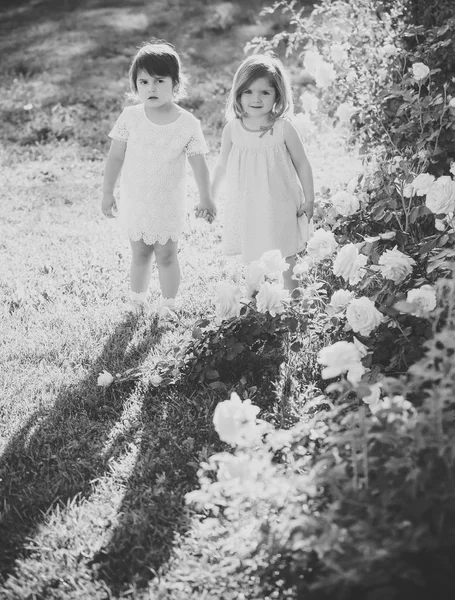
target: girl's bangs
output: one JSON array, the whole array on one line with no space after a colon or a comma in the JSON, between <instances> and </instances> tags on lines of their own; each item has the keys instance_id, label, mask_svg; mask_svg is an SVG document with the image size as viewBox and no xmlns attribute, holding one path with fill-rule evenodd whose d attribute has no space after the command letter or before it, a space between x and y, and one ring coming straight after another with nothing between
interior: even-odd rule
<instances>
[{"instance_id":1,"label":"girl's bangs","mask_svg":"<svg viewBox=\"0 0 455 600\"><path fill-rule=\"evenodd\" d=\"M177 80L177 75L175 72L175 67L172 63L173 61L168 57L156 55L147 55L147 54L137 59L137 71L143 70L152 75L162 77L169 76Z\"/></svg>"}]
</instances>

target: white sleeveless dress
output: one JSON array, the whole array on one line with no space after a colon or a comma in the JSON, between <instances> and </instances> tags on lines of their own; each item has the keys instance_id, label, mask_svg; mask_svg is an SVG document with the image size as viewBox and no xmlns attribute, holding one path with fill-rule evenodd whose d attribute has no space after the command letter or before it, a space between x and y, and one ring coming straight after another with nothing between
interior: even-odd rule
<instances>
[{"instance_id":1,"label":"white sleeveless dress","mask_svg":"<svg viewBox=\"0 0 455 600\"><path fill-rule=\"evenodd\" d=\"M305 248L308 237L301 233L305 230L298 225L297 210L304 201L304 195L289 153L284 141L284 119L276 119L272 129L265 132L253 132L246 129L240 119L234 119L227 125L230 129L232 145L227 164L222 248L226 255L242 254L243 260L247 263L260 258L263 253L270 250L279 249L284 257L292 256Z\"/></svg>"},{"instance_id":2,"label":"white sleeveless dress","mask_svg":"<svg viewBox=\"0 0 455 600\"><path fill-rule=\"evenodd\" d=\"M183 230L186 213L186 194L187 156L208 152L200 123L192 114L184 110L174 122L166 125L158 125L151 122L146 115L144 104L125 107L108 136L113 139L126 142L126 151L120 179L120 194L118 212L120 228L133 241L143 240L147 244L159 243L164 245L169 239L177 241Z\"/></svg>"}]
</instances>

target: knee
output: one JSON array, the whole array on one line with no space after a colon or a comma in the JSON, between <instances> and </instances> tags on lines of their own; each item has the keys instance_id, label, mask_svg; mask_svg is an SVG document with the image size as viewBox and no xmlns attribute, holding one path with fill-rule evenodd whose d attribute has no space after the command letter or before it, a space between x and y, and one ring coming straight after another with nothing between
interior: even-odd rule
<instances>
[{"instance_id":1,"label":"knee","mask_svg":"<svg viewBox=\"0 0 455 600\"><path fill-rule=\"evenodd\" d=\"M153 246L147 247L144 244L144 247L139 247L134 249L133 254L133 261L137 263L146 263L151 259L153 252Z\"/></svg>"},{"instance_id":2,"label":"knee","mask_svg":"<svg viewBox=\"0 0 455 600\"><path fill-rule=\"evenodd\" d=\"M156 251L155 255L157 264L158 266L165 267L171 266L177 259L177 252L173 249L161 249L160 251Z\"/></svg>"}]
</instances>

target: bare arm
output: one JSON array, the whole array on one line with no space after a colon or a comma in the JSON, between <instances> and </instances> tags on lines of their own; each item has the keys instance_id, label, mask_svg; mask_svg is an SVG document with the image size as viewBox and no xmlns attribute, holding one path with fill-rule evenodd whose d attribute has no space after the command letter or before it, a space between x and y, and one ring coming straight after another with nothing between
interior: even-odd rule
<instances>
[{"instance_id":1,"label":"bare arm","mask_svg":"<svg viewBox=\"0 0 455 600\"><path fill-rule=\"evenodd\" d=\"M115 185L121 170L124 160L126 148L126 142L112 140L105 167L103 186L103 196L101 209L104 215L110 218L114 217L113 211L115 207L114 191Z\"/></svg>"},{"instance_id":2,"label":"bare arm","mask_svg":"<svg viewBox=\"0 0 455 600\"><path fill-rule=\"evenodd\" d=\"M215 201L217 200L219 194L220 188L225 176L227 163L232 146L232 141L230 131L230 129L227 124L223 129L220 152L213 172L212 189L212 194Z\"/></svg>"},{"instance_id":3,"label":"bare arm","mask_svg":"<svg viewBox=\"0 0 455 600\"><path fill-rule=\"evenodd\" d=\"M210 184L210 174L204 153L195 155L190 155L188 159L193 172L199 193L200 200L195 209L196 213L196 216L206 218L210 223L216 215L216 208L212 200Z\"/></svg>"},{"instance_id":4,"label":"bare arm","mask_svg":"<svg viewBox=\"0 0 455 600\"><path fill-rule=\"evenodd\" d=\"M290 122L286 121L284 125L284 139L292 161L303 190L305 198L305 203L299 209L297 215L299 218L304 212L310 221L312 217L314 208L314 186L312 170L311 166L305 152L302 141L296 129Z\"/></svg>"}]
</instances>

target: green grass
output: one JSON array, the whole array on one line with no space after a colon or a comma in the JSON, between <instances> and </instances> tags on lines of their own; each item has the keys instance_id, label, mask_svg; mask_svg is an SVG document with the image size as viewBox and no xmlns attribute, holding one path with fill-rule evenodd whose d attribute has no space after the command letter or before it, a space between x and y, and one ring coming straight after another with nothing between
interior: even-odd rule
<instances>
[{"instance_id":1,"label":"green grass","mask_svg":"<svg viewBox=\"0 0 455 600\"><path fill-rule=\"evenodd\" d=\"M252 18L259 3L251 1L234 28L224 32L203 30L205 3L57 1L7 3L0 11L2 145L0 149L1 170L0 307L1 312L0 370L0 599L147 598L157 572L161 573L161 597L202 598L188 577L187 566L198 562L198 530L184 504L184 494L197 485L197 464L220 446L211 422L213 408L222 395L204 387L155 389L146 380L107 389L96 387L97 374L105 368L113 373L137 366L152 365L154 359L190 339L192 326L199 317L214 314L212 299L217 281L225 278L241 282L240 261L223 257L220 248L221 226L219 221L211 227L190 217L180 244L183 313L177 326L160 326L152 310L157 290L151 292L152 305L144 318L128 318L122 309L128 288L129 247L114 223L103 218L98 207L108 130L123 103L128 63L137 44L153 35L169 39L180 49L191 80L186 103L202 121L212 150L208 160L213 164L223 120L221 111L227 88L246 41L269 26ZM318 188L325 184L335 189L360 167L357 158L347 156L341 142L328 125L307 145ZM197 200L193 181L189 191L189 207ZM214 569L216 556L203 559ZM214 575L207 566L207 587ZM185 6L176 19L177 6Z\"/></svg>"}]
</instances>

